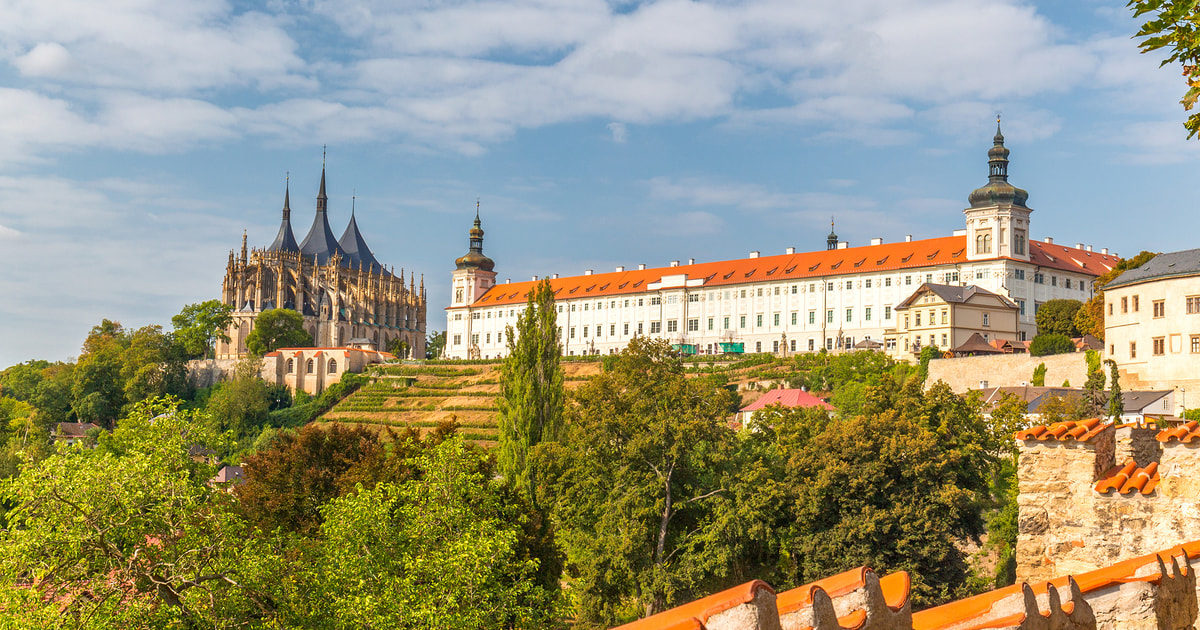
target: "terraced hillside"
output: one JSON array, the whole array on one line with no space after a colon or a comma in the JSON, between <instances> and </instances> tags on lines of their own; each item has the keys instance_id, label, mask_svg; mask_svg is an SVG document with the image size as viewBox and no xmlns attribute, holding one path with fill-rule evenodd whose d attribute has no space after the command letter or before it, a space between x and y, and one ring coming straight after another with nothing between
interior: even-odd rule
<instances>
[{"instance_id":1,"label":"terraced hillside","mask_svg":"<svg viewBox=\"0 0 1200 630\"><path fill-rule=\"evenodd\" d=\"M444 421L454 419L461 425L460 431L466 438L484 446L493 446L497 439L497 428L495 399L500 391L499 362L469 365L449 364L382 366L371 373L373 381L339 403L321 417L320 421L396 427L412 427L424 433ZM570 387L586 380L600 369L598 363L565 363L564 367L566 386Z\"/></svg>"}]
</instances>

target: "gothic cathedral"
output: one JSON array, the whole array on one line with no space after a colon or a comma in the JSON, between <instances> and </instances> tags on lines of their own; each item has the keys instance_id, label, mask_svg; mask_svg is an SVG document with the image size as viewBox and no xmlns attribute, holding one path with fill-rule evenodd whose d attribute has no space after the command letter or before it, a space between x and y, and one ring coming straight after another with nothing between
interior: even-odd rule
<instances>
[{"instance_id":1,"label":"gothic cathedral","mask_svg":"<svg viewBox=\"0 0 1200 630\"><path fill-rule=\"evenodd\" d=\"M384 352L398 344L407 356L423 358L425 354L426 298L423 276L419 289L412 275L406 287L402 269L399 275L384 267L372 254L358 228L353 211L347 228L340 239L335 239L328 223L325 169L323 165L315 219L304 241L297 244L290 222L290 191L285 191L281 227L274 241L264 249L248 249L244 233L239 257L230 250L221 301L234 307L233 322L228 332L231 342L217 342L217 358L238 358L248 353L245 342L259 312L280 307L295 310L303 315L304 325L317 347L337 347L369 345Z\"/></svg>"}]
</instances>

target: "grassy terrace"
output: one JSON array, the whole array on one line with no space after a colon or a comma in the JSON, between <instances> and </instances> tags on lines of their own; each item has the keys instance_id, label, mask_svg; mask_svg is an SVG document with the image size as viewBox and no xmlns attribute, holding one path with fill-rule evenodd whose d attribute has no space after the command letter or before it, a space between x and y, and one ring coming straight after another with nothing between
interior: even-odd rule
<instances>
[{"instance_id":1,"label":"grassy terrace","mask_svg":"<svg viewBox=\"0 0 1200 630\"><path fill-rule=\"evenodd\" d=\"M410 427L424 433L443 421L454 420L459 422L464 437L484 446L493 446L497 438L496 398L500 392L500 361L472 361L468 362L433 362L423 365L400 365L376 366L368 373L374 380L340 402L321 417L320 421L397 428ZM684 359L684 366L688 373L697 377L720 375L729 383L744 386L765 381L783 383L813 367L799 365L796 358L780 358L769 355L749 355L733 359ZM564 381L568 389L577 387L602 370L600 361L563 361ZM745 392L744 404L759 396L758 392Z\"/></svg>"}]
</instances>

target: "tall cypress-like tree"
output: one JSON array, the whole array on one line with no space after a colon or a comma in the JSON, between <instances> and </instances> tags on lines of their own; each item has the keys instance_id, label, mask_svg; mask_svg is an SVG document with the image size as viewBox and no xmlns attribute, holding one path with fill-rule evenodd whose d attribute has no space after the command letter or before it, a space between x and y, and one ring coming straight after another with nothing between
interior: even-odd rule
<instances>
[{"instance_id":1,"label":"tall cypress-like tree","mask_svg":"<svg viewBox=\"0 0 1200 630\"><path fill-rule=\"evenodd\" d=\"M528 458L533 447L540 442L556 440L561 429L564 395L564 376L560 361L562 351L557 324L554 293L548 280L544 279L530 291L526 307L518 318L516 329L508 325L506 332L508 355L501 369L502 391L497 403L499 410L499 468L504 477L528 493L530 500L535 500L536 471L532 470Z\"/></svg>"},{"instance_id":2,"label":"tall cypress-like tree","mask_svg":"<svg viewBox=\"0 0 1200 630\"><path fill-rule=\"evenodd\" d=\"M1109 365L1111 382L1110 389L1110 394L1108 404L1108 414L1114 422L1120 419L1124 412L1123 399L1119 382L1118 366L1114 360L1109 359L1104 362Z\"/></svg>"}]
</instances>

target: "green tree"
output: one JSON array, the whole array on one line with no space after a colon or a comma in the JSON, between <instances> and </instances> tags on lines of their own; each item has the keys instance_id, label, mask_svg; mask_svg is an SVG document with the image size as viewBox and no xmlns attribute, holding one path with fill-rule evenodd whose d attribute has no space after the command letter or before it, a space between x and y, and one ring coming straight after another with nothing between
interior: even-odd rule
<instances>
[{"instance_id":1,"label":"green tree","mask_svg":"<svg viewBox=\"0 0 1200 630\"><path fill-rule=\"evenodd\" d=\"M240 440L248 437L266 421L273 401L269 386L260 376L261 359L254 355L250 355L237 362L231 379L218 385L212 393L205 407L206 414L213 430L218 432L231 431L236 439Z\"/></svg>"},{"instance_id":2,"label":"green tree","mask_svg":"<svg viewBox=\"0 0 1200 630\"><path fill-rule=\"evenodd\" d=\"M1074 352L1076 348L1075 344L1070 337L1060 333L1044 333L1036 336L1030 344L1029 350L1030 356L1044 356L1069 353Z\"/></svg>"},{"instance_id":3,"label":"green tree","mask_svg":"<svg viewBox=\"0 0 1200 630\"><path fill-rule=\"evenodd\" d=\"M1043 387L1045 384L1045 377L1047 370L1045 363L1040 363L1034 370L1031 379L1031 385L1038 387Z\"/></svg>"},{"instance_id":4,"label":"green tree","mask_svg":"<svg viewBox=\"0 0 1200 630\"><path fill-rule=\"evenodd\" d=\"M319 553L313 570L304 572L287 610L295 627L359 628L421 628L476 629L541 628L553 625L558 609L559 589L557 583L548 588L537 580L538 560L523 555L521 539L524 515L518 505L505 500L503 483L493 478L485 452L467 446L457 435L410 460L415 474L408 482L383 482L370 489L362 486L324 506Z\"/></svg>"},{"instance_id":5,"label":"green tree","mask_svg":"<svg viewBox=\"0 0 1200 630\"><path fill-rule=\"evenodd\" d=\"M1182 66L1182 73L1188 88L1180 102L1185 111L1191 111L1200 97L1200 5L1194 0L1130 0L1128 5L1138 19L1150 13L1149 18L1134 37L1144 38L1139 44L1142 54L1162 49L1169 53L1159 66L1179 62ZM1189 116L1184 124L1190 139L1200 132L1200 112Z\"/></svg>"},{"instance_id":6,"label":"green tree","mask_svg":"<svg viewBox=\"0 0 1200 630\"><path fill-rule=\"evenodd\" d=\"M501 368L501 395L495 400L498 409L499 441L498 460L501 472L507 480L524 489L529 497L536 502L534 487L539 481L538 472L529 459L530 452L539 442L556 440L561 430L564 396L564 375L560 362L562 349L558 334L554 293L548 280L543 279L529 293L526 307L518 317L516 327L507 326L506 334L508 354Z\"/></svg>"},{"instance_id":7,"label":"green tree","mask_svg":"<svg viewBox=\"0 0 1200 630\"><path fill-rule=\"evenodd\" d=\"M215 342L219 340L228 343L232 340L226 332L232 322L233 305L224 305L218 300L209 300L204 302L186 305L179 314L172 317L175 338L183 348L188 358L213 358L215 349Z\"/></svg>"},{"instance_id":8,"label":"green tree","mask_svg":"<svg viewBox=\"0 0 1200 630\"><path fill-rule=\"evenodd\" d=\"M697 586L715 573L724 572L724 547L704 543L716 526L712 499L727 492L725 471L734 434L725 421L733 393L684 376L682 363L666 341L638 337L619 354L612 367L574 390L566 414L566 427L562 441L539 444L535 458L543 471L576 588L581 619L609 624L632 613L650 615L680 598L689 599Z\"/></svg>"},{"instance_id":9,"label":"green tree","mask_svg":"<svg viewBox=\"0 0 1200 630\"><path fill-rule=\"evenodd\" d=\"M935 603L966 594L969 571L958 541L978 536L982 530L979 505L987 488L962 484L963 453L945 443L937 433L918 420L891 412L877 415L834 419L813 439L790 456L788 484L794 493L792 505L795 515L790 550L797 563L798 581L802 583L861 565L870 566L881 572L907 570L912 579L912 594L915 604Z\"/></svg>"},{"instance_id":10,"label":"green tree","mask_svg":"<svg viewBox=\"0 0 1200 630\"><path fill-rule=\"evenodd\" d=\"M24 363L11 366L0 373L0 395L6 396L23 401L31 401L35 395L37 387L44 379L43 371L50 367L50 363L43 360L31 360Z\"/></svg>"},{"instance_id":11,"label":"green tree","mask_svg":"<svg viewBox=\"0 0 1200 630\"><path fill-rule=\"evenodd\" d=\"M426 359L440 359L443 353L446 343L446 331L433 331L427 336L426 351Z\"/></svg>"},{"instance_id":12,"label":"green tree","mask_svg":"<svg viewBox=\"0 0 1200 630\"><path fill-rule=\"evenodd\" d=\"M228 495L205 485L216 467L191 460L187 449L196 442L214 444L216 437L203 432L203 422L177 409L177 401L154 400L138 404L95 449L64 449L39 462L29 463L6 490L16 507L8 515L10 526L0 530L0 601L4 601L5 617L17 627L124 628L234 626L271 612L269 598L242 578L252 559L246 552L246 528L222 508Z\"/></svg>"},{"instance_id":13,"label":"green tree","mask_svg":"<svg viewBox=\"0 0 1200 630\"><path fill-rule=\"evenodd\" d=\"M1108 405L1108 417L1115 422L1120 419L1124 412L1123 398L1119 381L1118 365L1114 360L1109 359L1104 362L1110 367L1110 385Z\"/></svg>"},{"instance_id":14,"label":"green tree","mask_svg":"<svg viewBox=\"0 0 1200 630\"><path fill-rule=\"evenodd\" d=\"M1070 338L1082 336L1074 323L1076 315L1083 306L1082 301L1069 299L1054 299L1046 302L1037 309L1036 317L1038 335L1053 334L1060 334Z\"/></svg>"},{"instance_id":15,"label":"green tree","mask_svg":"<svg viewBox=\"0 0 1200 630\"><path fill-rule=\"evenodd\" d=\"M284 308L263 310L255 319L254 329L246 336L246 346L251 353L261 356L280 348L293 347L312 347L313 343L312 337L303 327L303 317L296 311Z\"/></svg>"},{"instance_id":16,"label":"green tree","mask_svg":"<svg viewBox=\"0 0 1200 630\"><path fill-rule=\"evenodd\" d=\"M266 531L278 528L307 535L317 534L322 523L321 507L334 498L352 492L357 484L372 490L379 481L404 481L411 475L404 460L420 453L420 442L411 430L399 436L388 430L382 434L360 426L349 428L336 424L326 427L310 424L299 429L279 432L266 448L250 456L245 465L246 482L235 489L242 511L250 521ZM391 451L384 447L383 438L392 444Z\"/></svg>"},{"instance_id":17,"label":"green tree","mask_svg":"<svg viewBox=\"0 0 1200 630\"><path fill-rule=\"evenodd\" d=\"M1088 350L1085 355L1087 366L1087 376L1084 387L1084 397L1088 410L1088 417L1096 417L1100 415L1104 401L1105 375L1102 366L1100 353L1094 350Z\"/></svg>"}]
</instances>

